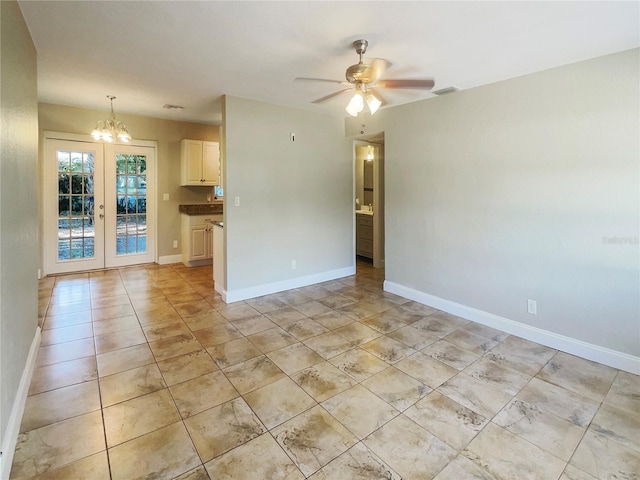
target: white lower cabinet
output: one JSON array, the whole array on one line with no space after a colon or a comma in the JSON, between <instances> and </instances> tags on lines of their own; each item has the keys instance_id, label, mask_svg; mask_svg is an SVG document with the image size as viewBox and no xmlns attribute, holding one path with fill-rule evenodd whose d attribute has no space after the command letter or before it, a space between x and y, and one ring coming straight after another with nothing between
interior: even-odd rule
<instances>
[{"instance_id":1,"label":"white lower cabinet","mask_svg":"<svg viewBox=\"0 0 640 480\"><path fill-rule=\"evenodd\" d=\"M222 221L224 215L193 215L181 214L182 259L182 263L188 266L199 266L213 263L214 252L213 237L213 226L211 222L216 221Z\"/></svg>"}]
</instances>

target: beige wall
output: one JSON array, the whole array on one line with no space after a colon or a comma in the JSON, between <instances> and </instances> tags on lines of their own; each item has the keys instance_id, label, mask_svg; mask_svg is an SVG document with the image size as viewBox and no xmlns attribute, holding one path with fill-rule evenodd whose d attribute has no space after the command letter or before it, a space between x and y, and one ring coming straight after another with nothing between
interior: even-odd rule
<instances>
[{"instance_id":1,"label":"beige wall","mask_svg":"<svg viewBox=\"0 0 640 480\"><path fill-rule=\"evenodd\" d=\"M636 49L412 104L384 109L371 120L346 120L347 135L358 135L364 122L367 135L384 129L386 158L386 280L397 285L550 332L630 355L640 356L639 191L640 50ZM527 299L537 300L538 315L527 314Z\"/></svg>"},{"instance_id":2,"label":"beige wall","mask_svg":"<svg viewBox=\"0 0 640 480\"><path fill-rule=\"evenodd\" d=\"M267 285L294 286L296 281L354 266L353 219L353 168L352 143L344 138L343 119L240 98L226 96L224 122L226 156L225 177L225 194L226 198L225 227L227 255L227 291L257 293ZM235 196L240 197L240 207L233 206ZM290 141L290 132L296 133L295 143ZM297 261L296 271L291 268L292 259Z\"/></svg>"},{"instance_id":3,"label":"beige wall","mask_svg":"<svg viewBox=\"0 0 640 480\"><path fill-rule=\"evenodd\" d=\"M18 396L30 349L36 335L38 311L37 254L38 248L37 193L38 178L37 85L37 62L35 48L17 3L13 1L1 1L0 6L0 107L0 371L0 442L3 451L1 476L7 479L13 453L12 448L20 418L9 419L13 408L16 416L22 411L17 404L23 401Z\"/></svg>"},{"instance_id":4,"label":"beige wall","mask_svg":"<svg viewBox=\"0 0 640 480\"><path fill-rule=\"evenodd\" d=\"M180 240L180 215L177 207L182 203L207 203L207 194L212 194L212 187L180 187L180 140L184 138L212 141L219 141L219 127L215 126L122 114L118 112L116 99L115 108L117 119L124 122L133 138L140 140L157 140L157 169L158 253L160 257L180 254L180 248L174 249L172 245L173 240ZM41 103L39 107L39 126L41 140L44 131L80 134L90 134L97 121L108 117L110 112ZM170 193L170 201L162 201L163 193ZM42 145L41 141L40 159L42 163Z\"/></svg>"}]
</instances>

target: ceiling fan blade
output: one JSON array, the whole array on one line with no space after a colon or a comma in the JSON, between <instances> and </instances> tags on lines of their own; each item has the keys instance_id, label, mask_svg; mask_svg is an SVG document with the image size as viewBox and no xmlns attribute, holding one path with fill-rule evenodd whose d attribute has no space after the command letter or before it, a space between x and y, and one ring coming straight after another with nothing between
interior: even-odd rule
<instances>
[{"instance_id":1,"label":"ceiling fan blade","mask_svg":"<svg viewBox=\"0 0 640 480\"><path fill-rule=\"evenodd\" d=\"M369 67L372 73L368 76L371 78L370 83L375 82L392 64L386 60L378 58L374 58Z\"/></svg>"},{"instance_id":2,"label":"ceiling fan blade","mask_svg":"<svg viewBox=\"0 0 640 480\"><path fill-rule=\"evenodd\" d=\"M349 85L349 83L344 81L327 79L315 78L301 77L297 77L296 76L295 81L307 81L324 82L329 83L344 84Z\"/></svg>"},{"instance_id":3,"label":"ceiling fan blade","mask_svg":"<svg viewBox=\"0 0 640 480\"><path fill-rule=\"evenodd\" d=\"M435 81L432 79L386 79L377 82L375 86L382 88L409 89L425 89L429 90L434 87Z\"/></svg>"},{"instance_id":4,"label":"ceiling fan blade","mask_svg":"<svg viewBox=\"0 0 640 480\"><path fill-rule=\"evenodd\" d=\"M310 102L315 104L324 102L325 101L337 96L345 92L353 90L352 88L348 88L333 93Z\"/></svg>"}]
</instances>

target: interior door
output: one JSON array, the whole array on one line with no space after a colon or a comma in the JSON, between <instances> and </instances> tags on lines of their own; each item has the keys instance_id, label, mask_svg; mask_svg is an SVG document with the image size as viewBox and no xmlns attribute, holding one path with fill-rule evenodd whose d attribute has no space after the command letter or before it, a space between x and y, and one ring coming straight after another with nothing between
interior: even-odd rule
<instances>
[{"instance_id":1,"label":"interior door","mask_svg":"<svg viewBox=\"0 0 640 480\"><path fill-rule=\"evenodd\" d=\"M62 273L104 268L104 210L103 145L87 142L48 139L45 143L44 216L44 256L46 273Z\"/></svg>"},{"instance_id":2,"label":"interior door","mask_svg":"<svg viewBox=\"0 0 640 480\"><path fill-rule=\"evenodd\" d=\"M155 262L155 185L153 172L155 172L155 149L151 147L130 145L109 144L105 146L105 267L114 267Z\"/></svg>"}]
</instances>

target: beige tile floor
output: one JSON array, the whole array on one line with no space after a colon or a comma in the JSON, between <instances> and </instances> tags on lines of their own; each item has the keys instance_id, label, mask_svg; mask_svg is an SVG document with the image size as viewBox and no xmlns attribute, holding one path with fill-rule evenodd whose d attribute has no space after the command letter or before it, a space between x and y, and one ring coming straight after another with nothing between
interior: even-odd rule
<instances>
[{"instance_id":1,"label":"beige tile floor","mask_svg":"<svg viewBox=\"0 0 640 480\"><path fill-rule=\"evenodd\" d=\"M180 265L146 266L46 278L40 284L42 339L13 463L11 478L102 479L148 478L286 480L413 479L551 479L576 480L640 478L640 381L639 377L532 343L382 291L383 272L359 261L356 276L227 305L213 292L210 267L189 269Z\"/></svg>"}]
</instances>

